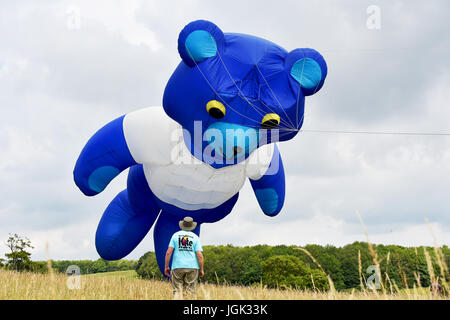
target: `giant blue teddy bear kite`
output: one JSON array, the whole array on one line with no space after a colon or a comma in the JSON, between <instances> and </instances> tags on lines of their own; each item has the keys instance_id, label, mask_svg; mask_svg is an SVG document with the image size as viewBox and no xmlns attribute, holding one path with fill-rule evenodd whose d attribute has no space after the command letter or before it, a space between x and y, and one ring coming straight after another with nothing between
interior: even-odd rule
<instances>
[{"instance_id":1,"label":"giant blue teddy bear kite","mask_svg":"<svg viewBox=\"0 0 450 320\"><path fill-rule=\"evenodd\" d=\"M186 216L192 216L198 223L194 233L199 234L201 225L221 220L230 213L238 198L239 191L248 177L262 211L269 216L276 216L282 208L285 196L285 177L281 156L275 142L290 140L297 134L303 124L305 96L313 95L322 87L327 74L326 62L318 52L312 49L296 49L290 52L267 40L249 35L223 32L213 23L203 20L190 22L181 32L178 41L178 50L182 60L167 83L163 98L163 107L149 107L129 113L114 120L96 132L83 149L75 165L74 180L85 196L93 196L103 191L110 181L125 169L129 168L127 187L114 198L103 214L96 233L96 247L100 256L107 260L117 260L129 254L141 241L155 222L154 235L155 252L160 270L164 271L164 257L171 235L179 229L178 222Z\"/></svg>"}]
</instances>

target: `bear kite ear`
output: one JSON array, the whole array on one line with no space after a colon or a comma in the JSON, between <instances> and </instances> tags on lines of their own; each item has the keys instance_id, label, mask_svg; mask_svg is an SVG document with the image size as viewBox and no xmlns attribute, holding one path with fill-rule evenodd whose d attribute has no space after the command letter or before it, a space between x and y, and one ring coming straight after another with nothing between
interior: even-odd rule
<instances>
[{"instance_id":1,"label":"bear kite ear","mask_svg":"<svg viewBox=\"0 0 450 320\"><path fill-rule=\"evenodd\" d=\"M315 50L305 48L303 49L296 49L290 52L285 59L285 65L290 77L300 85L305 96L311 95L319 91L322 86L327 75L327 65L322 55Z\"/></svg>"},{"instance_id":2,"label":"bear kite ear","mask_svg":"<svg viewBox=\"0 0 450 320\"><path fill-rule=\"evenodd\" d=\"M208 58L216 56L217 52L223 50L225 45L224 33L213 23L205 20L198 20L190 23L184 27L179 36L178 41L178 50L182 59L188 66L193 67L197 64Z\"/></svg>"}]
</instances>

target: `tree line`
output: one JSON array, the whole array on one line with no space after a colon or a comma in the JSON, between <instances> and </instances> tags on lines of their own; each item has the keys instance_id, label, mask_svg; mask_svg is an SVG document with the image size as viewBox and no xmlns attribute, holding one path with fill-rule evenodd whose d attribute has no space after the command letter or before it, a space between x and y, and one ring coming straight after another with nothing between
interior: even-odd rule
<instances>
[{"instance_id":1,"label":"tree line","mask_svg":"<svg viewBox=\"0 0 450 320\"><path fill-rule=\"evenodd\" d=\"M447 245L439 248L429 247L406 247L395 245L373 245L366 242L356 242L342 247L313 245L301 247L281 245L275 246L263 245L239 247L230 245L210 246L203 246L205 276L203 280L212 283L246 285L263 285L270 287L327 290L332 285L335 289L340 290L367 287L371 282L385 287L410 288L417 286L428 287L432 283L440 282L446 286L450 279L448 269L450 262L450 250ZM29 250L33 248L29 240L14 234L9 237L6 244L10 251L5 254L6 259L0 259L0 267L18 271L48 272L50 267L53 271L65 273L71 265L75 265L80 268L81 274L133 270L143 279L165 279L159 270L154 252L147 252L138 261L128 260L107 261L102 259L88 260L31 261Z\"/></svg>"},{"instance_id":2,"label":"tree line","mask_svg":"<svg viewBox=\"0 0 450 320\"><path fill-rule=\"evenodd\" d=\"M69 267L74 265L80 268L80 274L89 274L107 272L121 271L132 270L136 268L137 261L133 260L127 260L123 259L115 261L108 261L100 258L96 260L50 260L51 266L54 271L63 273L67 272ZM40 261L36 263L40 263L47 271L48 269L49 261Z\"/></svg>"},{"instance_id":3,"label":"tree line","mask_svg":"<svg viewBox=\"0 0 450 320\"><path fill-rule=\"evenodd\" d=\"M313 245L307 245L303 247L281 245L277 246L259 245L255 246L237 247L231 245L221 246L203 246L205 276L204 280L213 283L223 283L243 285L265 285L269 287L286 287L306 289L317 289L321 290L329 288L330 282L326 276L330 277L332 285L338 290L342 290L365 287L372 281L378 281L387 288L391 286L402 288L411 288L415 285L426 287L430 286L433 277L442 281L449 282L448 266L450 262L450 250L446 245L440 248L426 247L404 247L396 245L370 245L365 242L356 242L342 247ZM136 271L141 278L163 278L159 271L154 253L149 251L138 260L136 267Z\"/></svg>"}]
</instances>

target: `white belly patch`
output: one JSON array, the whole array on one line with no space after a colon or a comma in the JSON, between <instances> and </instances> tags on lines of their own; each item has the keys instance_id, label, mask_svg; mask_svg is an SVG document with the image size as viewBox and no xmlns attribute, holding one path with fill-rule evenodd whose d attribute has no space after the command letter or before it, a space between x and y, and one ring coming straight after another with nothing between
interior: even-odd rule
<instances>
[{"instance_id":1,"label":"white belly patch","mask_svg":"<svg viewBox=\"0 0 450 320\"><path fill-rule=\"evenodd\" d=\"M272 158L274 149L273 144L263 146L253 151L249 158L237 164L216 169L194 157L188 149L184 141L181 126L166 115L162 107L151 107L135 111L126 115L123 124L125 138L130 152L137 163L143 164L145 176L151 190L160 200L186 210L194 210L215 208L233 197L242 187L247 177L257 181L266 173Z\"/></svg>"},{"instance_id":2,"label":"white belly patch","mask_svg":"<svg viewBox=\"0 0 450 320\"><path fill-rule=\"evenodd\" d=\"M184 157L190 157L189 162L173 163L166 165L154 165L144 164L144 172L149 186L155 195L161 200L165 202L187 210L209 209L214 208L225 202L237 193L244 184L246 176L244 163L242 163L218 169L215 169L193 157L188 150L183 141L181 143L185 149Z\"/></svg>"}]
</instances>

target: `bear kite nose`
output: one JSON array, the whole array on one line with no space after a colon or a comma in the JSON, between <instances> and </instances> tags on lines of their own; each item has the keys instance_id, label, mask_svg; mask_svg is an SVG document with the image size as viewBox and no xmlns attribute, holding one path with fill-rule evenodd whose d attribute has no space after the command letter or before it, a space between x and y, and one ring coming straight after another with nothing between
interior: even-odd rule
<instances>
[{"instance_id":1,"label":"bear kite nose","mask_svg":"<svg viewBox=\"0 0 450 320\"><path fill-rule=\"evenodd\" d=\"M231 157L235 157L238 154L243 150L243 148L236 146L234 146L232 150L233 150L233 156ZM219 147L220 152L223 154L224 152L223 153L223 148L221 147Z\"/></svg>"}]
</instances>

